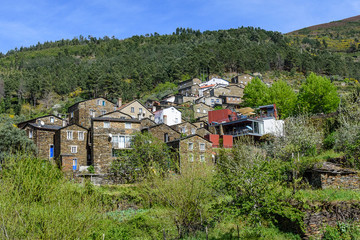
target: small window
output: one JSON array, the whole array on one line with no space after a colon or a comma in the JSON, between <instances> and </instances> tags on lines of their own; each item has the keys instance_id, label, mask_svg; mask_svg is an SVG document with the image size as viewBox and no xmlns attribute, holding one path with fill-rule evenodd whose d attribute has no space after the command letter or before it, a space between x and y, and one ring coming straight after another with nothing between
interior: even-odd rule
<instances>
[{"instance_id":1,"label":"small window","mask_svg":"<svg viewBox=\"0 0 360 240\"><path fill-rule=\"evenodd\" d=\"M77 159L75 159L77 158L73 159L73 169L74 171L77 170Z\"/></svg>"},{"instance_id":2,"label":"small window","mask_svg":"<svg viewBox=\"0 0 360 240\"><path fill-rule=\"evenodd\" d=\"M106 104L106 102L104 101L102 101L102 106L105 106Z\"/></svg>"},{"instance_id":3,"label":"small window","mask_svg":"<svg viewBox=\"0 0 360 240\"><path fill-rule=\"evenodd\" d=\"M68 140L72 140L73 138L73 131L67 131L67 138Z\"/></svg>"},{"instance_id":4,"label":"small window","mask_svg":"<svg viewBox=\"0 0 360 240\"><path fill-rule=\"evenodd\" d=\"M101 112L101 116L102 115L106 114L106 110L102 110Z\"/></svg>"},{"instance_id":5,"label":"small window","mask_svg":"<svg viewBox=\"0 0 360 240\"><path fill-rule=\"evenodd\" d=\"M200 162L205 162L205 157L202 153L200 156Z\"/></svg>"},{"instance_id":6,"label":"small window","mask_svg":"<svg viewBox=\"0 0 360 240\"><path fill-rule=\"evenodd\" d=\"M96 113L96 111L92 109L90 109L90 115L91 117L95 117Z\"/></svg>"},{"instance_id":7,"label":"small window","mask_svg":"<svg viewBox=\"0 0 360 240\"><path fill-rule=\"evenodd\" d=\"M196 133L196 129L192 128L191 130L191 134L195 134Z\"/></svg>"},{"instance_id":8,"label":"small window","mask_svg":"<svg viewBox=\"0 0 360 240\"><path fill-rule=\"evenodd\" d=\"M131 129L132 125L131 127L131 123L125 123L125 129Z\"/></svg>"},{"instance_id":9,"label":"small window","mask_svg":"<svg viewBox=\"0 0 360 240\"><path fill-rule=\"evenodd\" d=\"M168 133L164 133L164 142L168 142L169 140L169 138Z\"/></svg>"},{"instance_id":10,"label":"small window","mask_svg":"<svg viewBox=\"0 0 360 240\"><path fill-rule=\"evenodd\" d=\"M189 162L194 162L194 155L193 154L189 154Z\"/></svg>"},{"instance_id":11,"label":"small window","mask_svg":"<svg viewBox=\"0 0 360 240\"><path fill-rule=\"evenodd\" d=\"M29 129L29 138L33 138L33 129Z\"/></svg>"},{"instance_id":12,"label":"small window","mask_svg":"<svg viewBox=\"0 0 360 240\"><path fill-rule=\"evenodd\" d=\"M214 103L216 101L213 99L211 99L211 103Z\"/></svg>"},{"instance_id":13,"label":"small window","mask_svg":"<svg viewBox=\"0 0 360 240\"><path fill-rule=\"evenodd\" d=\"M139 108L139 112L141 115L142 112L142 108Z\"/></svg>"},{"instance_id":14,"label":"small window","mask_svg":"<svg viewBox=\"0 0 360 240\"><path fill-rule=\"evenodd\" d=\"M134 107L131 107L131 113L134 113L135 111Z\"/></svg>"},{"instance_id":15,"label":"small window","mask_svg":"<svg viewBox=\"0 0 360 240\"><path fill-rule=\"evenodd\" d=\"M203 111L204 114L207 113L205 109Z\"/></svg>"},{"instance_id":16,"label":"small window","mask_svg":"<svg viewBox=\"0 0 360 240\"><path fill-rule=\"evenodd\" d=\"M205 151L205 143L200 143L200 151Z\"/></svg>"},{"instance_id":17,"label":"small window","mask_svg":"<svg viewBox=\"0 0 360 240\"><path fill-rule=\"evenodd\" d=\"M216 102L219 103L221 101L218 99L216 99Z\"/></svg>"},{"instance_id":18,"label":"small window","mask_svg":"<svg viewBox=\"0 0 360 240\"><path fill-rule=\"evenodd\" d=\"M193 150L193 144L194 143L190 142L188 144L188 150Z\"/></svg>"},{"instance_id":19,"label":"small window","mask_svg":"<svg viewBox=\"0 0 360 240\"><path fill-rule=\"evenodd\" d=\"M186 127L181 127L180 129L180 133L186 133Z\"/></svg>"},{"instance_id":20,"label":"small window","mask_svg":"<svg viewBox=\"0 0 360 240\"><path fill-rule=\"evenodd\" d=\"M104 122L104 128L110 128L110 122Z\"/></svg>"},{"instance_id":21,"label":"small window","mask_svg":"<svg viewBox=\"0 0 360 240\"><path fill-rule=\"evenodd\" d=\"M71 146L71 153L77 153L77 146Z\"/></svg>"},{"instance_id":22,"label":"small window","mask_svg":"<svg viewBox=\"0 0 360 240\"><path fill-rule=\"evenodd\" d=\"M203 127L204 126L203 123L200 123L200 127Z\"/></svg>"},{"instance_id":23,"label":"small window","mask_svg":"<svg viewBox=\"0 0 360 240\"><path fill-rule=\"evenodd\" d=\"M71 112L70 115L71 120L74 116L74 112Z\"/></svg>"},{"instance_id":24,"label":"small window","mask_svg":"<svg viewBox=\"0 0 360 240\"><path fill-rule=\"evenodd\" d=\"M50 117L50 123L54 123L54 117Z\"/></svg>"},{"instance_id":25,"label":"small window","mask_svg":"<svg viewBox=\"0 0 360 240\"><path fill-rule=\"evenodd\" d=\"M197 112L200 113L200 108L197 108Z\"/></svg>"},{"instance_id":26,"label":"small window","mask_svg":"<svg viewBox=\"0 0 360 240\"><path fill-rule=\"evenodd\" d=\"M82 140L80 141L84 140L84 132L80 131L78 133L78 140Z\"/></svg>"},{"instance_id":27,"label":"small window","mask_svg":"<svg viewBox=\"0 0 360 240\"><path fill-rule=\"evenodd\" d=\"M178 123L179 122L178 118L175 118L175 123Z\"/></svg>"}]
</instances>

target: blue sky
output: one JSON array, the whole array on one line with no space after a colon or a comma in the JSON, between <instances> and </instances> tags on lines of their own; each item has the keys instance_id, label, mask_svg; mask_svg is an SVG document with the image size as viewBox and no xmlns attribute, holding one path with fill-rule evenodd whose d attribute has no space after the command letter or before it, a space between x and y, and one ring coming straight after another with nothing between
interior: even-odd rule
<instances>
[{"instance_id":1,"label":"blue sky","mask_svg":"<svg viewBox=\"0 0 360 240\"><path fill-rule=\"evenodd\" d=\"M121 39L137 35L144 35L148 33L171 34L178 27L187 27L202 31L235 28L242 26L252 26L284 33L299 29L304 27L354 16L360 14L360 1L346 0L339 1L331 0L218 0L122 0L33 0L2 0L0 7L0 52L4 53L16 47L35 45L39 42L52 41L64 39L71 39L80 35L86 36L91 35L95 37L114 36Z\"/></svg>"}]
</instances>

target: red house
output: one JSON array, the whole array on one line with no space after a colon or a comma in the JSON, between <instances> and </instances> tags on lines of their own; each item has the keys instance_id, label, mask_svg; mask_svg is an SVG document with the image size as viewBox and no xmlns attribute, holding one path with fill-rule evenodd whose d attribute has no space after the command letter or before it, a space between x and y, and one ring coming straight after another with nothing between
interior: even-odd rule
<instances>
[{"instance_id":1,"label":"red house","mask_svg":"<svg viewBox=\"0 0 360 240\"><path fill-rule=\"evenodd\" d=\"M233 112L229 109L220 109L222 110L209 111L208 114L208 120L209 124L213 124L213 123L217 124L222 123L234 121L238 119L237 114L236 112Z\"/></svg>"}]
</instances>

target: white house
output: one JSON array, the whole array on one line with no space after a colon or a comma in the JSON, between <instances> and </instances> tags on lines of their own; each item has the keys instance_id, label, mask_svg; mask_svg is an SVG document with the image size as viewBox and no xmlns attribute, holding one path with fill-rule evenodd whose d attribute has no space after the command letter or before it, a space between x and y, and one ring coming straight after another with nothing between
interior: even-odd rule
<instances>
[{"instance_id":1,"label":"white house","mask_svg":"<svg viewBox=\"0 0 360 240\"><path fill-rule=\"evenodd\" d=\"M206 82L199 84L199 95L200 97L203 96L203 92L210 89L217 87L225 87L229 85L229 82L223 79L217 78L212 78L212 79Z\"/></svg>"},{"instance_id":2,"label":"white house","mask_svg":"<svg viewBox=\"0 0 360 240\"><path fill-rule=\"evenodd\" d=\"M179 110L174 107L171 107L167 108L154 112L155 122L156 124L164 123L170 126L181 123L181 118L182 114Z\"/></svg>"}]
</instances>

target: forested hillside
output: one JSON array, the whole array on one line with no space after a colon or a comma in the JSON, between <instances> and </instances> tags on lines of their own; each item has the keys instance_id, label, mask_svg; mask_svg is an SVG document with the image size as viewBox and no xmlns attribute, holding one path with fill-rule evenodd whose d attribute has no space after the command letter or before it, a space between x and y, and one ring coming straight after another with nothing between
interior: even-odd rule
<instances>
[{"instance_id":1,"label":"forested hillside","mask_svg":"<svg viewBox=\"0 0 360 240\"><path fill-rule=\"evenodd\" d=\"M307 74L312 71L317 73L345 77L360 78L360 64L349 58L329 52L320 46L316 48L302 48L301 44L280 33L250 27L246 28L243 27L236 29L203 32L180 28L170 35L148 34L144 36L135 36L122 40L106 37L98 39L90 36L52 42L47 42L26 48L15 49L0 57L0 86L4 84L4 91L0 93L3 97L0 111L18 114L25 102L35 106L41 100L49 98L49 94L64 96L81 88L82 98L104 96L111 100L121 96L125 101L130 100L150 91L159 83L174 82L203 75L214 74L250 72L263 72L271 70L282 70Z\"/></svg>"}]
</instances>

